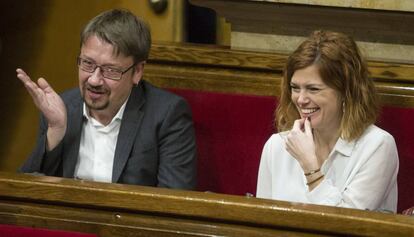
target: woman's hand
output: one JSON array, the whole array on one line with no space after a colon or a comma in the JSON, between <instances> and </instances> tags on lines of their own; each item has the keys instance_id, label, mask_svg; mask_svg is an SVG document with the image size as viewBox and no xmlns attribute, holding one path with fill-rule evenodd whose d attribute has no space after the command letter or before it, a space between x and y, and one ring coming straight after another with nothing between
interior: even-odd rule
<instances>
[{"instance_id":1,"label":"woman's hand","mask_svg":"<svg viewBox=\"0 0 414 237\"><path fill-rule=\"evenodd\" d=\"M414 207L410 207L412 208L407 209L402 212L403 215L412 215L413 217L414 213Z\"/></svg>"},{"instance_id":2,"label":"woman's hand","mask_svg":"<svg viewBox=\"0 0 414 237\"><path fill-rule=\"evenodd\" d=\"M310 171L320 169L316 155L316 150L311 126L309 118L303 118L295 121L292 129L287 136L286 141L286 150L298 161L305 173Z\"/></svg>"}]
</instances>

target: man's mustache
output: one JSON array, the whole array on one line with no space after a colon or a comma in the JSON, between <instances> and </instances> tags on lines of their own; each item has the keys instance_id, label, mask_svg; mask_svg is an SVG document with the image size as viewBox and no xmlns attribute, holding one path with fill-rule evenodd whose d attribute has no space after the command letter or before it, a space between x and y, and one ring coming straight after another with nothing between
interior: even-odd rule
<instances>
[{"instance_id":1,"label":"man's mustache","mask_svg":"<svg viewBox=\"0 0 414 237\"><path fill-rule=\"evenodd\" d=\"M106 88L105 88L102 86L96 86L86 85L86 89L95 93L105 93L107 92Z\"/></svg>"}]
</instances>

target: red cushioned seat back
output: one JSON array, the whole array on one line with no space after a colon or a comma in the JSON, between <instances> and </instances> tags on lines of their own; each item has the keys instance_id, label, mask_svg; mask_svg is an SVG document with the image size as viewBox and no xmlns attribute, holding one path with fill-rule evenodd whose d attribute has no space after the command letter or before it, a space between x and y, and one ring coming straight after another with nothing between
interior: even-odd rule
<instances>
[{"instance_id":1,"label":"red cushioned seat back","mask_svg":"<svg viewBox=\"0 0 414 237\"><path fill-rule=\"evenodd\" d=\"M10 225L6 225L0 224L0 236L3 237L58 237L97 237L97 235L93 234L83 233L71 231L54 230L50 229L41 228L33 227L29 227Z\"/></svg>"},{"instance_id":2,"label":"red cushioned seat back","mask_svg":"<svg viewBox=\"0 0 414 237\"><path fill-rule=\"evenodd\" d=\"M388 107L383 108L377 123L379 127L380 127L392 134L396 142L398 150L400 164L399 162L398 187L398 213L414 205L414 108L404 108Z\"/></svg>"},{"instance_id":3,"label":"red cushioned seat back","mask_svg":"<svg viewBox=\"0 0 414 237\"><path fill-rule=\"evenodd\" d=\"M196 133L198 153L198 190L203 191L209 191L222 193L243 195L248 192L254 194L256 190L257 175L261 152L264 144L274 131L273 126L274 110L277 106L275 97L241 95L195 91L191 90L171 89L175 93L184 96L191 106ZM384 107L377 124L394 136L398 148L400 164L398 179L399 198L398 207L399 212L414 205L414 108Z\"/></svg>"},{"instance_id":4,"label":"red cushioned seat back","mask_svg":"<svg viewBox=\"0 0 414 237\"><path fill-rule=\"evenodd\" d=\"M247 193L255 194L256 188L257 176L261 153L264 144L273 132L273 115L276 104L275 97L257 96L229 94L176 89L169 89L173 92L185 98L191 106L196 134L198 154L198 190L203 191L209 191L221 193L243 195Z\"/></svg>"}]
</instances>

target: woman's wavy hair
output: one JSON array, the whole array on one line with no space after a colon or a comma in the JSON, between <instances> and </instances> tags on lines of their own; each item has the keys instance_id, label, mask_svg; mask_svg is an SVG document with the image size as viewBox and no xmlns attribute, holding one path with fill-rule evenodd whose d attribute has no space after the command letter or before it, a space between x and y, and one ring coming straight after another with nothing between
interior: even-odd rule
<instances>
[{"instance_id":1,"label":"woman's wavy hair","mask_svg":"<svg viewBox=\"0 0 414 237\"><path fill-rule=\"evenodd\" d=\"M275 124L279 132L285 131L291 129L295 120L300 118L299 113L291 98L291 89L290 85L292 77L295 71L313 65L317 65L321 77L324 83L340 93L343 104L343 114L340 126L340 136L344 139L350 141L359 138L367 127L375 122L377 117L379 108L378 97L373 80L370 78L366 63L361 54L354 40L345 34L334 32L317 30L313 32L289 57L284 69L284 74L281 85L281 95L275 116Z\"/></svg>"}]
</instances>

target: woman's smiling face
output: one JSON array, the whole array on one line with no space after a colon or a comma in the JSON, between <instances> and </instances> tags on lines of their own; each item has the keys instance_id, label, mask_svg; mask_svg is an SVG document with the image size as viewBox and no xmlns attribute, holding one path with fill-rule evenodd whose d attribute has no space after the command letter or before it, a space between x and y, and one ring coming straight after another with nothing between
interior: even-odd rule
<instances>
[{"instance_id":1,"label":"woman's smiling face","mask_svg":"<svg viewBox=\"0 0 414 237\"><path fill-rule=\"evenodd\" d=\"M342 116L342 102L340 93L336 90L326 85L321 78L318 67L316 65L312 65L305 68L297 70L293 74L290 85L291 87L291 98L298 110L301 118L305 118L310 117L311 125L313 129L334 132L339 130Z\"/></svg>"}]
</instances>

